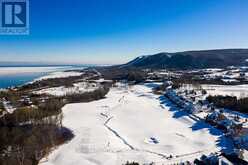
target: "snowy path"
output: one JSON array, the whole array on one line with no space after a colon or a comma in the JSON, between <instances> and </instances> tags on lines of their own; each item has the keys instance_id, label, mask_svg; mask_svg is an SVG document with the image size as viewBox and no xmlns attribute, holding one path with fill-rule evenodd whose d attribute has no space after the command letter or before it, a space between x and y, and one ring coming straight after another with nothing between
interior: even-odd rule
<instances>
[{"instance_id":1,"label":"snowy path","mask_svg":"<svg viewBox=\"0 0 248 165\"><path fill-rule=\"evenodd\" d=\"M66 105L63 109L64 117L64 126L69 128L74 131L75 137L69 142L59 147L48 156L48 160L42 160L40 165L119 165L123 164L127 161L136 161L141 163L158 162L165 164L179 162L185 160L192 160L204 153L216 152L220 149L217 145L220 136L220 132L209 128L186 115L182 116L178 116L175 107L171 107L169 103L162 106L159 97L151 93L151 89L142 85L138 85L128 89L111 89L106 98L101 100L88 103L82 103ZM156 139L157 143L153 143L150 139ZM166 159L171 155L174 157L170 160Z\"/></svg>"},{"instance_id":2,"label":"snowy path","mask_svg":"<svg viewBox=\"0 0 248 165\"><path fill-rule=\"evenodd\" d=\"M107 125L108 123L113 117L110 117L104 124L105 127L109 130L118 138L126 145L132 150L134 150L134 147L130 144L123 138L117 133L119 132L117 132Z\"/></svg>"}]
</instances>

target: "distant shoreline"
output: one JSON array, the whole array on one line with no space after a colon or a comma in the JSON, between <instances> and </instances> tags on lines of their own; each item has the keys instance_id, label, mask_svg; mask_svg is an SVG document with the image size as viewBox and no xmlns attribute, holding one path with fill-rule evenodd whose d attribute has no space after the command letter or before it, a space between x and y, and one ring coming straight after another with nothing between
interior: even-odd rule
<instances>
[{"instance_id":1,"label":"distant shoreline","mask_svg":"<svg viewBox=\"0 0 248 165\"><path fill-rule=\"evenodd\" d=\"M31 65L33 64L27 65L18 65L20 64L16 65L10 65L12 64L8 65L4 65L0 64L0 68L7 67L76 67L85 66L89 66L87 65L45 65L47 64L41 65L43 64L39 65L35 65L37 64ZM93 64L92 66L94 66Z\"/></svg>"},{"instance_id":2,"label":"distant shoreline","mask_svg":"<svg viewBox=\"0 0 248 165\"><path fill-rule=\"evenodd\" d=\"M38 78L45 76L54 72L64 71L69 70L82 69L89 66L85 65L86 66L73 66L67 65L69 66L61 65L59 66L0 66L0 89L6 89L6 88L19 86L32 81Z\"/></svg>"}]
</instances>

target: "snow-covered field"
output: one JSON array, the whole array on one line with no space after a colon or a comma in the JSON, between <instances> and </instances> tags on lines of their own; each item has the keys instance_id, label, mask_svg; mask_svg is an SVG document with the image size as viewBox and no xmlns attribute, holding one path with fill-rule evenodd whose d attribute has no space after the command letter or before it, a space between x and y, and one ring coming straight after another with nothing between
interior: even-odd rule
<instances>
[{"instance_id":1,"label":"snow-covered field","mask_svg":"<svg viewBox=\"0 0 248 165\"><path fill-rule=\"evenodd\" d=\"M58 72L53 72L45 76L43 76L39 78L34 80L35 81L43 80L47 79L62 78L70 77L75 76L79 76L83 74L83 73L72 71L63 72L65 71L60 71Z\"/></svg>"},{"instance_id":2,"label":"snow-covered field","mask_svg":"<svg viewBox=\"0 0 248 165\"><path fill-rule=\"evenodd\" d=\"M238 85L219 85L207 84L203 84L198 86L194 86L191 84L184 84L182 88L183 89L191 90L194 89L199 89L199 87L206 90L208 95L212 95L214 96L218 95L229 96L236 96L237 98L241 98L248 97L248 84Z\"/></svg>"},{"instance_id":3,"label":"snow-covered field","mask_svg":"<svg viewBox=\"0 0 248 165\"><path fill-rule=\"evenodd\" d=\"M63 108L64 118L63 122L64 126L70 128L76 136L71 141L55 149L48 157L41 160L40 165L119 165L123 164L127 161L134 161L142 163L158 162L155 164L162 164L175 163L187 160L191 160L204 154L217 151L229 144L223 137L221 132L183 112L171 104L168 100L161 96L160 97L151 93L151 85L147 86L143 85L135 85L137 86L122 88L112 88L106 98L101 100L86 103L68 104ZM171 154L174 158L167 159Z\"/></svg>"},{"instance_id":4,"label":"snow-covered field","mask_svg":"<svg viewBox=\"0 0 248 165\"><path fill-rule=\"evenodd\" d=\"M202 88L208 91L206 92L211 95L223 95L236 96L238 98L248 97L248 86L247 84L243 85L211 85L207 84L209 85L202 85Z\"/></svg>"},{"instance_id":5,"label":"snow-covered field","mask_svg":"<svg viewBox=\"0 0 248 165\"><path fill-rule=\"evenodd\" d=\"M65 87L65 86L49 88L44 89L33 92L33 93L38 94L46 94L56 96L62 96L76 94L80 94L86 92L90 92L96 90L99 86L97 84L93 83L83 82L79 82L81 83L76 83L71 87Z\"/></svg>"}]
</instances>

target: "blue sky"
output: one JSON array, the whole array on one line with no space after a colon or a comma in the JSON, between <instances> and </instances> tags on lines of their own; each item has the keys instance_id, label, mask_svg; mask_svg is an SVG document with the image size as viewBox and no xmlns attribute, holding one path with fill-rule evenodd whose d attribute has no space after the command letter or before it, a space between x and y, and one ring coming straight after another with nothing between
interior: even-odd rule
<instances>
[{"instance_id":1,"label":"blue sky","mask_svg":"<svg viewBox=\"0 0 248 165\"><path fill-rule=\"evenodd\" d=\"M246 0L30 0L30 35L26 36L0 36L0 61L28 61L66 63L89 63L106 64L121 63L126 62L137 56L157 53L160 52L171 52L187 50L213 49L220 48L248 48L248 1Z\"/></svg>"}]
</instances>

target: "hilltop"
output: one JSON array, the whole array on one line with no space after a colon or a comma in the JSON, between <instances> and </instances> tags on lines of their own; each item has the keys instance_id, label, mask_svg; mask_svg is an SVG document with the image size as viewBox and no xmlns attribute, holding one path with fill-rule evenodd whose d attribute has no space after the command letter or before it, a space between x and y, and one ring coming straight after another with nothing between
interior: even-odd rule
<instances>
[{"instance_id":1,"label":"hilltop","mask_svg":"<svg viewBox=\"0 0 248 165\"><path fill-rule=\"evenodd\" d=\"M215 50L207 50L193 51L189 51L170 53L164 52L152 55L147 55L138 57L131 61L125 64L118 66L124 68L144 68L161 69L165 68L172 69L188 69L211 68L222 68L230 66L248 66L248 49L217 49Z\"/></svg>"}]
</instances>

